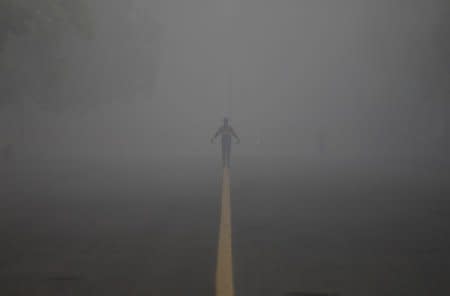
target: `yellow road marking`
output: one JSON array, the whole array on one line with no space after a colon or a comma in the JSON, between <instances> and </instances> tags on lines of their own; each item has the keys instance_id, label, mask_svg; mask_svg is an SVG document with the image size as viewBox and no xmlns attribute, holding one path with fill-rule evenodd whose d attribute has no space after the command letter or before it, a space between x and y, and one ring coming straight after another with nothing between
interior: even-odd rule
<instances>
[{"instance_id":1,"label":"yellow road marking","mask_svg":"<svg viewBox=\"0 0 450 296\"><path fill-rule=\"evenodd\" d=\"M216 296L234 296L233 274L232 261L232 241L231 218L230 193L230 179L229 168L224 168L223 173L221 204L221 211L218 246L216 277Z\"/></svg>"}]
</instances>

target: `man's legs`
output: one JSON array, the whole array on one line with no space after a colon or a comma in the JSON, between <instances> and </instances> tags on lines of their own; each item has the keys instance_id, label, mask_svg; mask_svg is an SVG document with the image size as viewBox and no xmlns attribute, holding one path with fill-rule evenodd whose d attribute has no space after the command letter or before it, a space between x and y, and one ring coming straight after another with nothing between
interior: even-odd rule
<instances>
[{"instance_id":1,"label":"man's legs","mask_svg":"<svg viewBox=\"0 0 450 296\"><path fill-rule=\"evenodd\" d=\"M223 167L229 167L230 163L230 157L231 143L231 139L228 137L223 137L222 142L222 159Z\"/></svg>"},{"instance_id":2,"label":"man's legs","mask_svg":"<svg viewBox=\"0 0 450 296\"><path fill-rule=\"evenodd\" d=\"M227 160L227 165L228 169L230 167L231 157L231 142L230 142L228 147Z\"/></svg>"},{"instance_id":3,"label":"man's legs","mask_svg":"<svg viewBox=\"0 0 450 296\"><path fill-rule=\"evenodd\" d=\"M224 143L222 143L222 166L225 167L226 165L226 149Z\"/></svg>"}]
</instances>

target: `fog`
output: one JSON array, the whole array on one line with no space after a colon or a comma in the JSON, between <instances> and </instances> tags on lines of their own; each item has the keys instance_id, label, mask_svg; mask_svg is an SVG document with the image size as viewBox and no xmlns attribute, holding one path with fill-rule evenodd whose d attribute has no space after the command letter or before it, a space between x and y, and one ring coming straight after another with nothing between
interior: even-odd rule
<instances>
[{"instance_id":1,"label":"fog","mask_svg":"<svg viewBox=\"0 0 450 296\"><path fill-rule=\"evenodd\" d=\"M291 291L315 291L338 292L342 295L420 295L450 292L446 279L450 270L448 230L450 223L448 192L450 133L450 3L445 0L416 1L322 0L158 0L92 0L86 7L91 33L87 38L73 29L64 28L60 38L42 38L32 33L12 34L0 48L0 148L12 143L13 156L2 165L2 235L8 242L0 251L0 283L8 283L11 292L37 274L70 274L87 280L91 295L124 295L136 290L136 295L212 294L220 186L220 147L209 142L226 116L242 142L232 148L232 194L236 295L279 295Z\"/></svg>"},{"instance_id":2,"label":"fog","mask_svg":"<svg viewBox=\"0 0 450 296\"><path fill-rule=\"evenodd\" d=\"M422 156L439 155L446 157L447 136L449 42L447 35L449 28L447 1L411 1L407 3L352 1L337 3L330 1L196 1L108 1L94 1L90 6L95 32L93 40L87 41L68 35L59 50L66 60L67 73L60 83L47 92L35 93L57 104L59 112L49 111L38 105L39 98L27 98L25 115L17 116L15 121L25 120L25 131L41 150L53 154L64 151L70 154L121 150L124 154L148 153L212 155L214 151L207 143L208 138L220 124L223 116L229 116L245 143L235 153L250 155L288 155L292 157L311 156L317 149L317 139L323 134L328 152L336 157L355 154L373 158L373 154ZM10 48L19 47L21 40L12 40Z\"/></svg>"}]
</instances>

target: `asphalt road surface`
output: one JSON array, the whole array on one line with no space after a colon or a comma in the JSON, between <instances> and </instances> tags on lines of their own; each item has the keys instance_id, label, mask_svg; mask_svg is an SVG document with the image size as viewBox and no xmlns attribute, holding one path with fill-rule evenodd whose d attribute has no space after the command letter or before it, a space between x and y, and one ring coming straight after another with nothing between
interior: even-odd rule
<instances>
[{"instance_id":1,"label":"asphalt road surface","mask_svg":"<svg viewBox=\"0 0 450 296\"><path fill-rule=\"evenodd\" d=\"M217 250L222 171L218 159L177 159L166 161L63 161L52 163L36 163L2 169L0 215L0 295L28 295L213 295ZM232 205L234 272L235 292L237 296L280 296L291 291L337 292L341 295L450 295L450 251L450 194L449 170L438 166L398 162L356 163L323 163L270 158L252 159L234 158L232 170Z\"/></svg>"}]
</instances>

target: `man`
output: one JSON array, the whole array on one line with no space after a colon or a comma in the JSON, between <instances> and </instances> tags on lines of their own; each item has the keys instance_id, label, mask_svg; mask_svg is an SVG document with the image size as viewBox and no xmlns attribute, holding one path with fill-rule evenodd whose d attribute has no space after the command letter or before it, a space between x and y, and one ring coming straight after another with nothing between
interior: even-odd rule
<instances>
[{"instance_id":1,"label":"man","mask_svg":"<svg viewBox=\"0 0 450 296\"><path fill-rule=\"evenodd\" d=\"M231 146L232 138L233 136L236 140L236 144L240 144L240 140L239 138L236 134L233 129L229 124L228 122L229 122L228 118L224 118L224 122L223 126L221 126L212 138L210 143L214 143L214 141L220 134L221 136L222 154L222 159L223 167L230 167L230 162Z\"/></svg>"}]
</instances>

